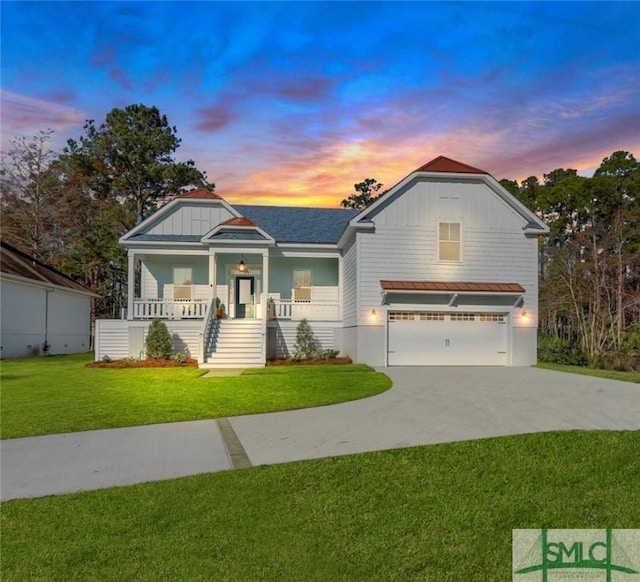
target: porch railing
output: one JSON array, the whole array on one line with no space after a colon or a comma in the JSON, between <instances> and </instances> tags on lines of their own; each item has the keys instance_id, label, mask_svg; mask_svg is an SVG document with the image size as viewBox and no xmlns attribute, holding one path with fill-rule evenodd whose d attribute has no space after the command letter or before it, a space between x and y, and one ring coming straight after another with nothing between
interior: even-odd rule
<instances>
[{"instance_id":1,"label":"porch railing","mask_svg":"<svg viewBox=\"0 0 640 582\"><path fill-rule=\"evenodd\" d=\"M339 303L332 301L304 301L288 299L273 299L273 309L271 316L280 319L299 320L303 319L314 320L322 320L335 321L339 320Z\"/></svg>"},{"instance_id":2,"label":"porch railing","mask_svg":"<svg viewBox=\"0 0 640 582\"><path fill-rule=\"evenodd\" d=\"M134 299L134 319L203 319L206 315L210 303L210 299Z\"/></svg>"}]
</instances>

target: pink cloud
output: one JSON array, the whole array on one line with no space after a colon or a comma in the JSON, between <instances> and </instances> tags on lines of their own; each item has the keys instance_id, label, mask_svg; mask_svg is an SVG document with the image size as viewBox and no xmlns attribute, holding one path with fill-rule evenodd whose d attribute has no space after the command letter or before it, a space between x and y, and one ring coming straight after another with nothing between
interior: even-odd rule
<instances>
[{"instance_id":1,"label":"pink cloud","mask_svg":"<svg viewBox=\"0 0 640 582\"><path fill-rule=\"evenodd\" d=\"M195 129L205 132L216 132L224 128L232 121L233 117L231 107L226 104L221 104L208 107L201 108L197 110L198 122L194 125Z\"/></svg>"},{"instance_id":2,"label":"pink cloud","mask_svg":"<svg viewBox=\"0 0 640 582\"><path fill-rule=\"evenodd\" d=\"M2 107L1 117L2 121L2 147L6 148L10 139L17 136L30 136L49 128L54 130L57 135L57 140L54 136L54 142L58 142L70 130L79 126L85 121L85 115L83 111L54 102L37 99L0 89L0 99Z\"/></svg>"}]
</instances>

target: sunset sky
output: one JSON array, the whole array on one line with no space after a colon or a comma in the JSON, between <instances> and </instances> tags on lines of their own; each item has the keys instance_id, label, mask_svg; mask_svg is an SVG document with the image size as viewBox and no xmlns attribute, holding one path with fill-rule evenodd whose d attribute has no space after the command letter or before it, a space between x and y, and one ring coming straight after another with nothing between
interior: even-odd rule
<instances>
[{"instance_id":1,"label":"sunset sky","mask_svg":"<svg viewBox=\"0 0 640 582\"><path fill-rule=\"evenodd\" d=\"M353 191L353 184L371 176L388 187L439 154L485 169L497 178L521 179L562 167L572 167L589 176L604 158L620 148L640 156L640 2L532 2L528 3L440 2L2 2L2 145L5 150L10 138L55 129L54 150L80 135L85 118L101 123L109 110L135 103L157 106L177 128L182 144L175 156L180 160L193 159L215 184L217 193L233 203L334 206Z\"/></svg>"}]
</instances>

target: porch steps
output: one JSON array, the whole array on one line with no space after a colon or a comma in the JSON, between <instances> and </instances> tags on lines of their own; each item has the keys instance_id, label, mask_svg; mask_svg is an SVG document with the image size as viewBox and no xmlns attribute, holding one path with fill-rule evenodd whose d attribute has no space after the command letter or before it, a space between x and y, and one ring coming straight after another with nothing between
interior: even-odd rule
<instances>
[{"instance_id":1,"label":"porch steps","mask_svg":"<svg viewBox=\"0 0 640 582\"><path fill-rule=\"evenodd\" d=\"M262 320L246 319L220 319L212 322L211 333L205 349L205 362L199 366L203 368L238 368L263 367L265 363L263 347L265 340L263 333L263 324Z\"/></svg>"}]
</instances>

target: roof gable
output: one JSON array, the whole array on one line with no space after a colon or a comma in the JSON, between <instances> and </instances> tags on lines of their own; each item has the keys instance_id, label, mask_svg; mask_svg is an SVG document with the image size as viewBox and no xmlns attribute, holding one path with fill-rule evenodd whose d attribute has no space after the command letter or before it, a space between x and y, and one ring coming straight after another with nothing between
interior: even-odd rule
<instances>
[{"instance_id":1,"label":"roof gable","mask_svg":"<svg viewBox=\"0 0 640 582\"><path fill-rule=\"evenodd\" d=\"M433 181L468 182L484 183L494 194L511 208L518 215L524 219L523 231L527 234L543 234L549 231L547 225L503 187L498 181L485 171L443 156L438 156L409 175L376 200L373 204L361 211L355 218L351 220L344 239L353 228L373 228L373 218L387 207L391 205L414 185L419 181Z\"/></svg>"}]
</instances>

